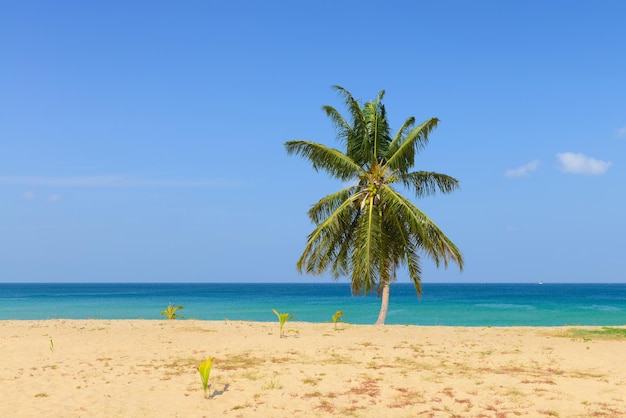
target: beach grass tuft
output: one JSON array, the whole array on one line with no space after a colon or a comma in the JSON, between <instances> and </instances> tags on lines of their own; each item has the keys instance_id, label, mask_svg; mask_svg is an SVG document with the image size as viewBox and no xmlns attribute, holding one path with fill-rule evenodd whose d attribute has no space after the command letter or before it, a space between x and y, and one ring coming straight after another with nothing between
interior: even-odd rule
<instances>
[{"instance_id":1,"label":"beach grass tuft","mask_svg":"<svg viewBox=\"0 0 626 418\"><path fill-rule=\"evenodd\" d=\"M277 380L270 380L266 385L261 388L264 390L278 390L283 389L283 385Z\"/></svg>"},{"instance_id":2,"label":"beach grass tuft","mask_svg":"<svg viewBox=\"0 0 626 418\"><path fill-rule=\"evenodd\" d=\"M239 354L228 355L221 361L225 364L220 365L220 370L234 370L243 369L249 371L249 369L256 367L263 364L267 361L267 358L251 356L249 352L237 353Z\"/></svg>"},{"instance_id":3,"label":"beach grass tuft","mask_svg":"<svg viewBox=\"0 0 626 418\"><path fill-rule=\"evenodd\" d=\"M561 336L574 339L581 339L584 341L589 341L593 339L613 340L626 339L626 328L618 327L611 327L605 326L600 328L572 328L568 330Z\"/></svg>"}]
</instances>

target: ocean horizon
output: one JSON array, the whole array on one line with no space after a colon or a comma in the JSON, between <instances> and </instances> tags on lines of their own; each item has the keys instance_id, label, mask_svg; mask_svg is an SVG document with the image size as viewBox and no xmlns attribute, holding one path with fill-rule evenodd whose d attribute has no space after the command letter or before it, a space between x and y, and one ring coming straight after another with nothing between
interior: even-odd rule
<instances>
[{"instance_id":1,"label":"ocean horizon","mask_svg":"<svg viewBox=\"0 0 626 418\"><path fill-rule=\"evenodd\" d=\"M272 311L295 313L293 321L316 322L330 322L333 314L340 309L345 313L344 322L356 324L374 324L379 311L380 301L375 294L364 296L351 296L349 283L125 283L0 283L0 320L91 319L164 319L160 312L170 304L185 306L180 312L187 319L212 320L244 320L266 322L278 320ZM411 283L393 283L386 324L465 326L507 326L626 325L626 283L422 283L423 295L420 299Z\"/></svg>"}]
</instances>

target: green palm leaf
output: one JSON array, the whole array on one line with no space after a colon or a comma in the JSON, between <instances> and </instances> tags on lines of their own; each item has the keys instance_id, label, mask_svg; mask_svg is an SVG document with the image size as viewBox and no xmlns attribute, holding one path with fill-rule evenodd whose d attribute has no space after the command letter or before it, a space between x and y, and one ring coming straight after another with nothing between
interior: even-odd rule
<instances>
[{"instance_id":1,"label":"green palm leaf","mask_svg":"<svg viewBox=\"0 0 626 418\"><path fill-rule=\"evenodd\" d=\"M440 173L420 171L401 175L399 179L407 188L414 190L417 197L420 198L434 194L438 191L444 194L450 193L460 188L458 180L452 177Z\"/></svg>"},{"instance_id":2,"label":"green palm leaf","mask_svg":"<svg viewBox=\"0 0 626 418\"><path fill-rule=\"evenodd\" d=\"M290 141L285 144L288 154L293 154L298 155L310 160L315 170L322 169L326 171L332 176L341 180L350 180L356 176L360 168L349 158L339 150L329 148L323 145L305 141Z\"/></svg>"},{"instance_id":3,"label":"green palm leaf","mask_svg":"<svg viewBox=\"0 0 626 418\"><path fill-rule=\"evenodd\" d=\"M433 118L424 122L420 125L410 130L406 135L396 135L389 148L389 154L387 160L389 167L404 173L408 171L414 164L415 154L424 149L428 142L428 136L432 130L438 125L438 119Z\"/></svg>"}]
</instances>

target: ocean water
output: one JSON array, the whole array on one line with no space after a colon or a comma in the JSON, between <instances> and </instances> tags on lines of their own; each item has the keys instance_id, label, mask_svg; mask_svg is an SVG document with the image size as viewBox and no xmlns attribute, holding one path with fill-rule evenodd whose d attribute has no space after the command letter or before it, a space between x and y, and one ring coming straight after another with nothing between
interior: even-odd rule
<instances>
[{"instance_id":1,"label":"ocean water","mask_svg":"<svg viewBox=\"0 0 626 418\"><path fill-rule=\"evenodd\" d=\"M188 284L184 283L158 284L137 283L79 284L0 284L0 320L55 319L163 319L160 313L170 303L185 306L181 312L186 319L276 321L272 308L280 312L295 313L294 321L317 322L330 322L333 314L338 310L344 310L346 322L357 324L370 324L376 321L381 301L374 295L352 297L348 283L235 284L219 283ZM423 296L420 300L411 284L396 283L391 286L390 301L387 324L398 324L468 326L550 326L573 325L626 325L626 284L427 284L423 284Z\"/></svg>"}]
</instances>

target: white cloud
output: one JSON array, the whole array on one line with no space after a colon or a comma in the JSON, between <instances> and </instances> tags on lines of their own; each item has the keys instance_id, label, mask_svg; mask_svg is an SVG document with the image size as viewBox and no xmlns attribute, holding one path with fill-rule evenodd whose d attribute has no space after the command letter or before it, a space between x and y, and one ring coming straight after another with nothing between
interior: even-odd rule
<instances>
[{"instance_id":1,"label":"white cloud","mask_svg":"<svg viewBox=\"0 0 626 418\"><path fill-rule=\"evenodd\" d=\"M626 137L626 126L622 127L614 130L616 131L614 132L616 137L621 138Z\"/></svg>"},{"instance_id":2,"label":"white cloud","mask_svg":"<svg viewBox=\"0 0 626 418\"><path fill-rule=\"evenodd\" d=\"M590 175L601 175L605 173L612 164L612 162L603 161L592 158L580 153L565 152L556 154L556 156L560 163L561 169L563 172L568 173Z\"/></svg>"},{"instance_id":3,"label":"white cloud","mask_svg":"<svg viewBox=\"0 0 626 418\"><path fill-rule=\"evenodd\" d=\"M27 191L23 193L22 196L23 199L30 200L35 198L35 193L32 191Z\"/></svg>"},{"instance_id":4,"label":"white cloud","mask_svg":"<svg viewBox=\"0 0 626 418\"><path fill-rule=\"evenodd\" d=\"M536 170L540 164L539 160L534 160L520 167L514 169L510 169L505 172L505 177L519 177L528 176L530 172Z\"/></svg>"},{"instance_id":5,"label":"white cloud","mask_svg":"<svg viewBox=\"0 0 626 418\"><path fill-rule=\"evenodd\" d=\"M118 176L96 176L74 177L47 177L25 176L0 176L0 184L13 185L42 186L67 187L160 187L183 188L213 188L236 187L240 186L244 183L222 179L206 180L178 180L156 179L146 179Z\"/></svg>"},{"instance_id":6,"label":"white cloud","mask_svg":"<svg viewBox=\"0 0 626 418\"><path fill-rule=\"evenodd\" d=\"M55 194L48 196L48 202L53 203L55 203L61 200L61 195Z\"/></svg>"}]
</instances>

